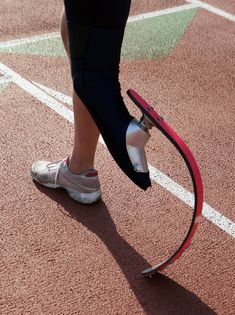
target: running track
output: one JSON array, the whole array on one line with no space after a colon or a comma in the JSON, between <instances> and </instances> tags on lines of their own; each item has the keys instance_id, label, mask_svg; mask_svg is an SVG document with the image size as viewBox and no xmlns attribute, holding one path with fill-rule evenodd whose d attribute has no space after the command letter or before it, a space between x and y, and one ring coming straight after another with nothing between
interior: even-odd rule
<instances>
[{"instance_id":1,"label":"running track","mask_svg":"<svg viewBox=\"0 0 235 315\"><path fill-rule=\"evenodd\" d=\"M159 135L153 134L148 150L148 159L151 165L153 188L146 193L142 193L121 174L103 145L99 143L96 160L103 187L103 200L91 208L79 205L69 199L64 192L57 192L42 188L32 183L29 174L31 162L41 158L53 159L63 157L70 153L72 141L71 85L68 64L58 43L58 27L62 1L52 1L46 10L45 1L30 1L36 12L19 1L3 1L0 5L0 33L0 121L2 162L0 183L2 194L0 202L1 216L0 240L1 248L0 264L1 278L0 314L202 314L234 314L234 238L235 234L234 199L234 66L235 6L230 0L190 1L147 1L144 6L133 0L121 68L121 79L123 91L132 86L156 106L158 110L186 141L196 157L202 173L205 193L204 218L190 248L181 259L161 274L150 280L142 278L140 272L151 262L155 262L159 234L164 233L162 222L179 222L179 215L170 209L187 209L191 202L190 188L186 178L182 174L182 166L170 149ZM143 32L143 41L140 50L136 29ZM130 102L125 97L128 107L136 113ZM158 43L152 33L156 28Z\"/></svg>"}]
</instances>

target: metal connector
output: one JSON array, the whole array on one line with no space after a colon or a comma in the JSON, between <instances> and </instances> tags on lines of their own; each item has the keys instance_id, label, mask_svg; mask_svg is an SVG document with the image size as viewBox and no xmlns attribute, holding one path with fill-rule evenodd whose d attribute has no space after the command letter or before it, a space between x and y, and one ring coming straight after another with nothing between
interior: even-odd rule
<instances>
[{"instance_id":1,"label":"metal connector","mask_svg":"<svg viewBox=\"0 0 235 315\"><path fill-rule=\"evenodd\" d=\"M126 145L128 154L134 169L137 172L144 172L142 173L148 172L148 168L146 156L144 148L148 141L150 137L149 131L148 130L149 128L147 122L143 119L139 122L134 118L130 123L127 130L126 135Z\"/></svg>"},{"instance_id":2,"label":"metal connector","mask_svg":"<svg viewBox=\"0 0 235 315\"><path fill-rule=\"evenodd\" d=\"M153 127L154 126L152 122L149 120L145 114L143 114L139 122L140 127L145 131L147 131Z\"/></svg>"}]
</instances>

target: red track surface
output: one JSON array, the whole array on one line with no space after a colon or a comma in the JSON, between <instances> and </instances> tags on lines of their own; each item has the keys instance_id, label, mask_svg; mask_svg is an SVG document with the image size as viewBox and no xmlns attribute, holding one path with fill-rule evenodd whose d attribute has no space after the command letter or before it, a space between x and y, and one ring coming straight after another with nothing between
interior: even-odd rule
<instances>
[{"instance_id":1,"label":"red track surface","mask_svg":"<svg viewBox=\"0 0 235 315\"><path fill-rule=\"evenodd\" d=\"M82 206L69 199L63 191L54 191L34 185L29 175L30 164L39 159L53 159L66 156L71 150L73 135L73 125L12 83L9 88L0 93L0 131L2 136L0 147L2 155L0 184L1 190L0 211L1 215L0 244L1 248L0 263L1 280L0 293L0 314L162 314L193 314L197 315L212 314L231 315L235 313L234 296L234 238L204 218L190 248L181 259L163 273L150 280L141 277L141 271L155 261L157 234L164 233L160 224L166 210L186 206L155 183L147 193L139 191L120 171L102 145L98 146L96 161L103 187L103 200L93 206ZM173 53L159 61L124 61L121 66L121 77L123 92L132 86L149 101L156 104L157 109L187 142L199 163L204 183L205 201L231 220L235 221L234 212L234 113L234 79L231 74L234 63L234 23L204 10L200 10ZM1 41L11 39L57 31L63 1L29 1L34 10L20 1L3 1L0 5L0 19ZM61 57L44 58L18 55L0 54L0 62L11 68L28 80L34 80L68 94L71 90L70 74L67 61ZM158 135L153 134L148 150L148 159L153 166L161 165L162 172L174 170L175 154L161 143ZM144 6L133 0L131 15L179 5L184 1L147 1ZM211 4L234 14L234 8L230 1L209 0ZM187 187L187 179L182 178L180 163L174 173L174 180ZM169 210L167 219L177 222L178 214ZM172 169L166 167L170 160Z\"/></svg>"}]
</instances>

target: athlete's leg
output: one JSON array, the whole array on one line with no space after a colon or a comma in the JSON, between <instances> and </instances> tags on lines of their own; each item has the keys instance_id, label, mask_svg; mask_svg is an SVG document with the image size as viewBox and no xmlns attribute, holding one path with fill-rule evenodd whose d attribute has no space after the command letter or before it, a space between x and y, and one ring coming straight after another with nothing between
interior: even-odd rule
<instances>
[{"instance_id":1,"label":"athlete's leg","mask_svg":"<svg viewBox=\"0 0 235 315\"><path fill-rule=\"evenodd\" d=\"M83 102L95 121L105 141L110 152L123 171L140 187L144 189L151 185L147 168L144 164L143 144L145 144L149 137L148 133L140 127L127 110L120 93L120 86L118 78L119 72L120 53L126 21L129 13L130 4L130 0L83 0L64 0L67 20L69 38L71 66L74 88L77 94ZM135 139L140 138L140 143Z\"/></svg>"},{"instance_id":2,"label":"athlete's leg","mask_svg":"<svg viewBox=\"0 0 235 315\"><path fill-rule=\"evenodd\" d=\"M82 173L90 169L94 168L94 162L95 152L99 136L99 132L93 120L85 106L77 95L75 91L73 91L73 99L74 121L74 143L72 153L70 157L69 164L69 168L72 172L77 173ZM66 51L68 56L70 55L69 50L69 45L67 25L65 16L65 12L63 10L61 20L61 35L64 45Z\"/></svg>"}]
</instances>

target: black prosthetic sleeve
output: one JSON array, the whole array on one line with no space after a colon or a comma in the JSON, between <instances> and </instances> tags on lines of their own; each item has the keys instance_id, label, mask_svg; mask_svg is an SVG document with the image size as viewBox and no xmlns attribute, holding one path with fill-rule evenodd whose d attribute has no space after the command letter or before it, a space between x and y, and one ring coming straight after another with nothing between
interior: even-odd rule
<instances>
[{"instance_id":1,"label":"black prosthetic sleeve","mask_svg":"<svg viewBox=\"0 0 235 315\"><path fill-rule=\"evenodd\" d=\"M137 172L134 170L127 152L126 143L126 132L130 122L133 118L129 113L123 101L120 90L119 77L119 68L121 47L127 18L129 13L130 4L130 0L64 0L68 27L72 76L75 91L84 103L97 125L110 152L114 159L126 175L136 184L141 188L145 190L151 185L148 172L146 173Z\"/></svg>"}]
</instances>

